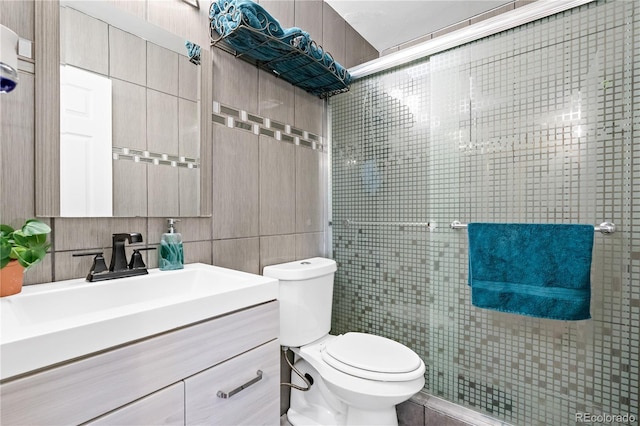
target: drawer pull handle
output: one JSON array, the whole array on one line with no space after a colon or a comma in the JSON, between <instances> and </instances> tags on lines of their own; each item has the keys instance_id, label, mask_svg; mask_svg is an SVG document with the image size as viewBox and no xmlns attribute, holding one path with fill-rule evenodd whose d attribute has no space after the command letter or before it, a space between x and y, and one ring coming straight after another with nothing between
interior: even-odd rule
<instances>
[{"instance_id":1,"label":"drawer pull handle","mask_svg":"<svg viewBox=\"0 0 640 426\"><path fill-rule=\"evenodd\" d=\"M217 393L217 397L225 399L229 398L243 390L247 388L256 383L262 379L263 373L260 369L256 371L257 376L244 384L228 392L218 391Z\"/></svg>"}]
</instances>

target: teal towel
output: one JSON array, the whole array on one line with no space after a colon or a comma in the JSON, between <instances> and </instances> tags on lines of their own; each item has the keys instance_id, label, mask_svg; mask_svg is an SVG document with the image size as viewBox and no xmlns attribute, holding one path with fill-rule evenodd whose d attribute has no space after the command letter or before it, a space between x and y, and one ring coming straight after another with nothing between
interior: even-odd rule
<instances>
[{"instance_id":1,"label":"teal towel","mask_svg":"<svg viewBox=\"0 0 640 426\"><path fill-rule=\"evenodd\" d=\"M590 318L590 275L594 230L593 225L469 223L468 227L469 249L469 283L472 295L472 304L477 307L536 317L563 320L581 320Z\"/></svg>"},{"instance_id":2,"label":"teal towel","mask_svg":"<svg viewBox=\"0 0 640 426\"><path fill-rule=\"evenodd\" d=\"M252 58L272 70L281 78L317 96L342 90L350 84L351 77L347 69L334 60L332 56L315 43L307 32L297 27L285 28L260 5L250 0L217 0L211 4L209 16L211 29L220 35L238 53Z\"/></svg>"},{"instance_id":3,"label":"teal towel","mask_svg":"<svg viewBox=\"0 0 640 426\"><path fill-rule=\"evenodd\" d=\"M200 65L201 63L201 47L197 44L193 43L189 41L186 41L185 44L190 62L194 64L195 65Z\"/></svg>"}]
</instances>

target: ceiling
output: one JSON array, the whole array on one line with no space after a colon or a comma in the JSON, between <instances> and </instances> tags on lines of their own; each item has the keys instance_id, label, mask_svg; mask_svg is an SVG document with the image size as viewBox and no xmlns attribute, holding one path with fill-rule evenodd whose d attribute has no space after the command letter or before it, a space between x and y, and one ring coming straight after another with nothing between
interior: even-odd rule
<instances>
[{"instance_id":1,"label":"ceiling","mask_svg":"<svg viewBox=\"0 0 640 426\"><path fill-rule=\"evenodd\" d=\"M466 20L474 16L510 2L509 0L488 1L484 0L388 0L324 0L362 36L380 52L459 22Z\"/></svg>"}]
</instances>

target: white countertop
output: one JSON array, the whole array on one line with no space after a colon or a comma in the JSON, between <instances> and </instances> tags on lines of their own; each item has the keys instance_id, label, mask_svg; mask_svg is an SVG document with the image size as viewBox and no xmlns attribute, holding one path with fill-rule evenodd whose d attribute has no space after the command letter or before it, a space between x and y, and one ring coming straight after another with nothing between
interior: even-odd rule
<instances>
[{"instance_id":1,"label":"white countertop","mask_svg":"<svg viewBox=\"0 0 640 426\"><path fill-rule=\"evenodd\" d=\"M149 275L131 277L92 283L79 279L27 286L17 295L0 298L0 380L66 361L258 304L277 299L279 280L205 264L187 264L183 270L169 271L149 270Z\"/></svg>"}]
</instances>

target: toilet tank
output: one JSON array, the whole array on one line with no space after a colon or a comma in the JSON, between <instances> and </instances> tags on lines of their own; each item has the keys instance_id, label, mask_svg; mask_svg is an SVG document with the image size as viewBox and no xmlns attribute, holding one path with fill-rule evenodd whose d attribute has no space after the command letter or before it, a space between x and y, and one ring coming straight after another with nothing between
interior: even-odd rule
<instances>
[{"instance_id":1,"label":"toilet tank","mask_svg":"<svg viewBox=\"0 0 640 426\"><path fill-rule=\"evenodd\" d=\"M268 266L263 269L263 275L279 279L280 325L280 345L290 347L299 347L312 342L328 334L331 326L332 301L334 274L337 269L336 262L331 259L318 257Z\"/></svg>"}]
</instances>

